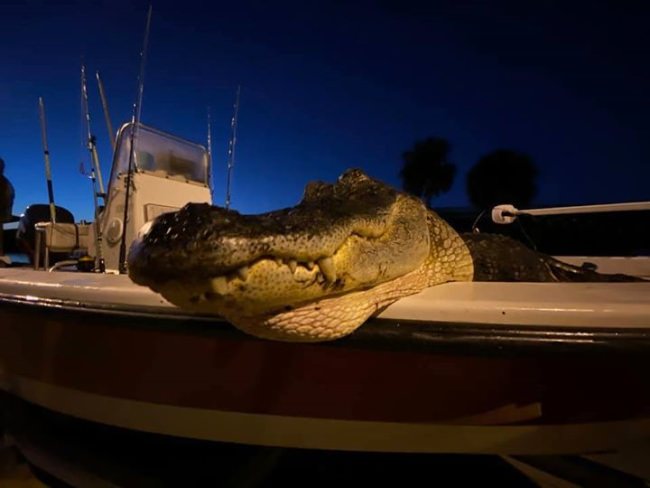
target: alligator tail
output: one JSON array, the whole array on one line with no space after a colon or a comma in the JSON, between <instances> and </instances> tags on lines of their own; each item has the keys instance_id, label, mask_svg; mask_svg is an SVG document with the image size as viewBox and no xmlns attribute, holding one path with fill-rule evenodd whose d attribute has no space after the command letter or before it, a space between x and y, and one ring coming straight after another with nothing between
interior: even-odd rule
<instances>
[{"instance_id":1,"label":"alligator tail","mask_svg":"<svg viewBox=\"0 0 650 488\"><path fill-rule=\"evenodd\" d=\"M521 242L503 235L493 234L470 233L461 235L470 252L474 266L474 281L563 282L637 282L648 281L639 277L621 274L606 274L597 272L590 265L576 266L565 263L550 256L530 249Z\"/></svg>"},{"instance_id":2,"label":"alligator tail","mask_svg":"<svg viewBox=\"0 0 650 488\"><path fill-rule=\"evenodd\" d=\"M574 266L556 259L549 256L545 256L547 266L557 281L576 282L642 282L648 280L638 277L619 273L613 274L600 273L586 263L581 266Z\"/></svg>"}]
</instances>

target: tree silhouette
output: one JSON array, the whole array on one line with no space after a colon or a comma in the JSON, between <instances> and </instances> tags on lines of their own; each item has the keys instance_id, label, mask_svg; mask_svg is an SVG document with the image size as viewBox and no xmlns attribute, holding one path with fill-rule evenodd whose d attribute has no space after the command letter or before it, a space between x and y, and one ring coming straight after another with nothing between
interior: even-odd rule
<instances>
[{"instance_id":1,"label":"tree silhouette","mask_svg":"<svg viewBox=\"0 0 650 488\"><path fill-rule=\"evenodd\" d=\"M537 192L536 180L538 173L537 167L531 157L525 154L505 149L498 149L484 156L472 167L467 176L466 185L468 197L474 206L481 209L490 208L498 204L510 203L517 207L525 207L529 205Z\"/></svg>"},{"instance_id":2,"label":"tree silhouette","mask_svg":"<svg viewBox=\"0 0 650 488\"><path fill-rule=\"evenodd\" d=\"M432 137L420 141L416 141L413 148L402 154L403 165L399 175L402 180L402 186L405 191L420 198L430 207L432 198L448 191L452 185L456 171L456 166L447 159L451 147L447 139Z\"/></svg>"}]
</instances>

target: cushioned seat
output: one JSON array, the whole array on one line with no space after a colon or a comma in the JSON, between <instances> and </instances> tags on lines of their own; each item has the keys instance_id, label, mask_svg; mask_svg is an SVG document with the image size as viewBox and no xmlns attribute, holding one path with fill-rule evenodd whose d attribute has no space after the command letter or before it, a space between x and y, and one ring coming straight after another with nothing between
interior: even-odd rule
<instances>
[{"instance_id":1,"label":"cushioned seat","mask_svg":"<svg viewBox=\"0 0 650 488\"><path fill-rule=\"evenodd\" d=\"M88 251L90 239L90 230L91 224L59 223L43 222L35 224L36 232L36 239L35 268L39 267L39 259L41 246L45 247L45 257L44 264L45 268L49 268L49 252L72 252L78 250Z\"/></svg>"}]
</instances>

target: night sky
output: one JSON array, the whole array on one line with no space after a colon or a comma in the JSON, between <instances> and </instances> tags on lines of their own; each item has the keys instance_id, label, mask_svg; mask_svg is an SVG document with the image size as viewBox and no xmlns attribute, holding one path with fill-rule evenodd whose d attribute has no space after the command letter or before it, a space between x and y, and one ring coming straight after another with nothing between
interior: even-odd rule
<instances>
[{"instance_id":1,"label":"night sky","mask_svg":"<svg viewBox=\"0 0 650 488\"><path fill-rule=\"evenodd\" d=\"M188 2L154 2L142 117L142 122L205 144L207 105L212 111L216 203L223 203L229 122L237 84L242 85L239 133L233 185L233 207L243 212L260 212L297 203L305 183L313 179L332 180L348 167L360 167L376 177L398 186L402 153L418 139L433 136L448 138L452 145L451 159L459 168L452 191L432 201L435 207L468 206L464 176L480 156L500 147L529 153L540 169L538 204L588 203L650 199L650 2L429 2L422 4L388 0L373 2ZM17 193L14 213L21 213L27 204L47 201L37 109L38 96L45 97L56 201L80 218L92 218L91 184L78 173L80 160L88 164L87 151L82 148L79 97L79 67L82 56L90 75L91 115L106 179L109 172L110 157L94 73L101 70L115 126L131 117L147 7L147 2L11 2L0 5L0 153Z\"/></svg>"}]
</instances>

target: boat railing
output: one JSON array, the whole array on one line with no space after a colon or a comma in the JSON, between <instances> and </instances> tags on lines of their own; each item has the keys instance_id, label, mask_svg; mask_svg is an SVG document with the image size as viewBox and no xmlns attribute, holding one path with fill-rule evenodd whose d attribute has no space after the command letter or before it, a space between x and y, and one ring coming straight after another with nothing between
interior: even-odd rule
<instances>
[{"instance_id":1,"label":"boat railing","mask_svg":"<svg viewBox=\"0 0 650 488\"><path fill-rule=\"evenodd\" d=\"M645 211L650 210L650 201L642 201L640 202L633 202L606 204L585 205L575 206L554 207L535 209L520 210L510 204L505 204L494 206L491 212L492 222L499 224L512 224L520 215L535 216L540 216L570 214L586 214L591 213L614 212Z\"/></svg>"}]
</instances>

